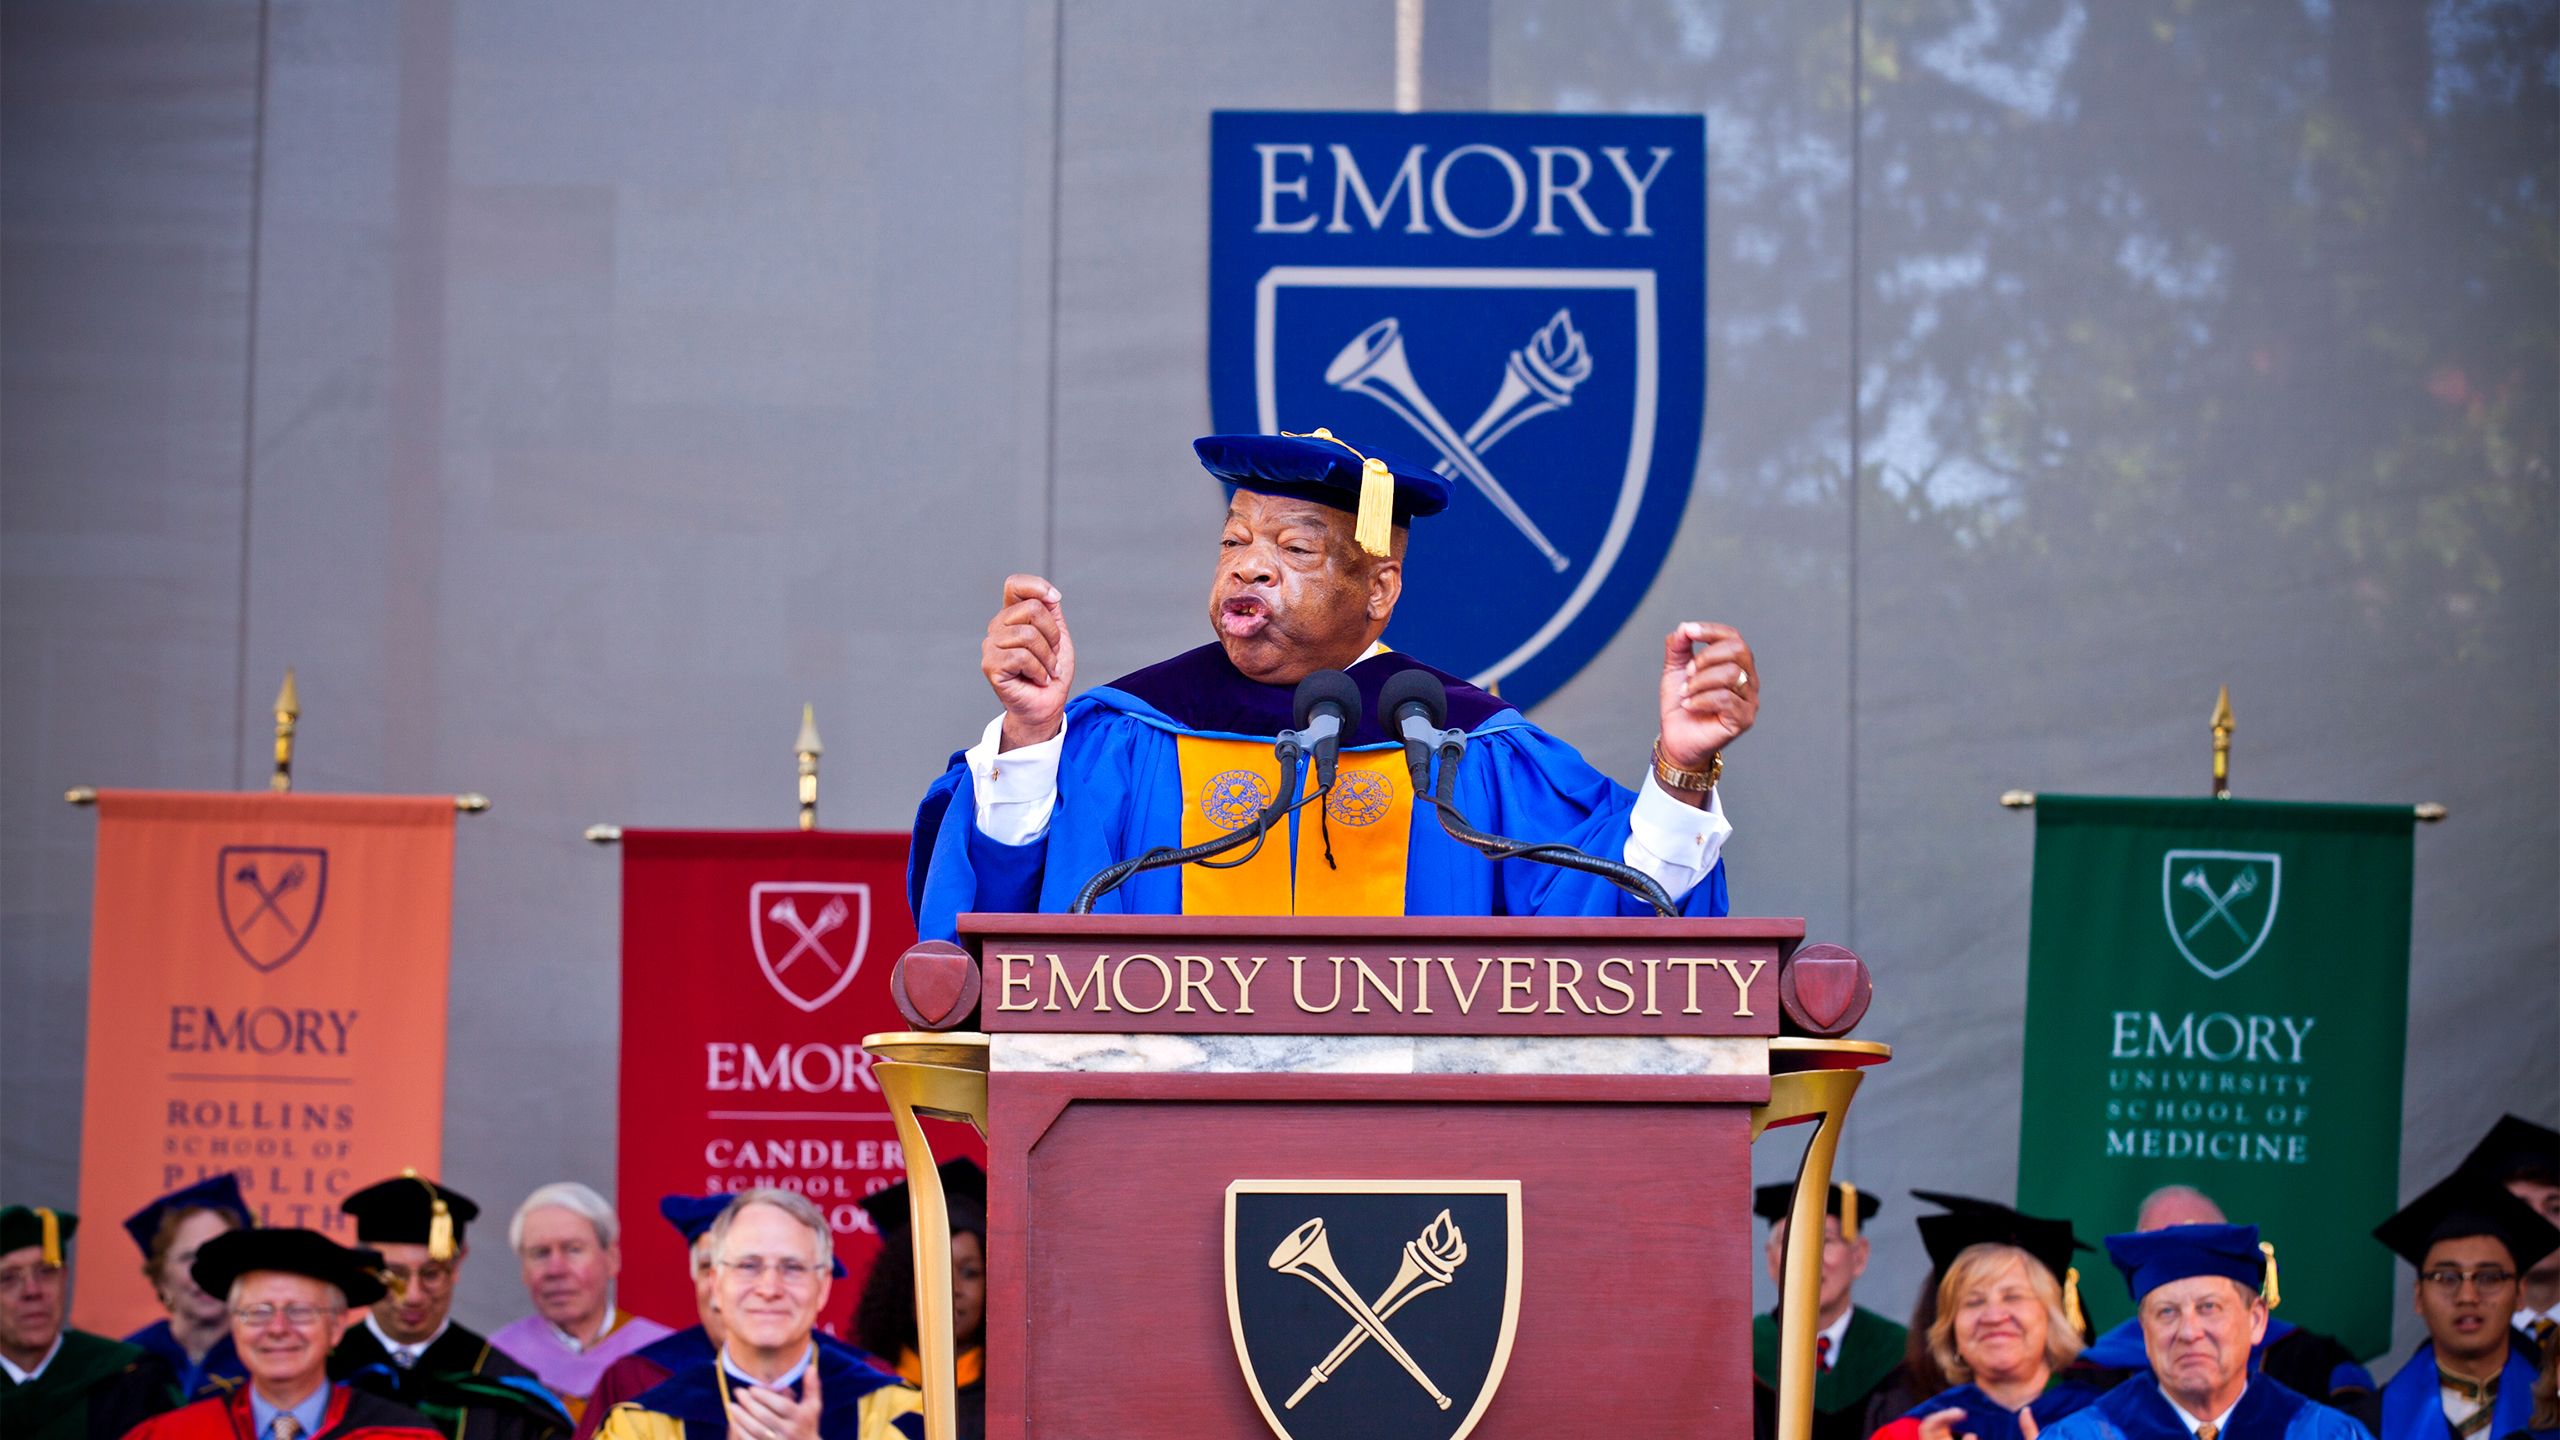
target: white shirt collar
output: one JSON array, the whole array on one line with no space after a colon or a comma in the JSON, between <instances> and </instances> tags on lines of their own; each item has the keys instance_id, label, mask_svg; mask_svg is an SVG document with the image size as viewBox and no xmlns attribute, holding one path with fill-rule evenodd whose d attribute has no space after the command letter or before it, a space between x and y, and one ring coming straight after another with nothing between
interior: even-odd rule
<instances>
[{"instance_id":1,"label":"white shirt collar","mask_svg":"<svg viewBox=\"0 0 2560 1440\"><path fill-rule=\"evenodd\" d=\"M1817 1338L1827 1338L1829 1342L1829 1353L1835 1365L1841 1353L1845 1332L1855 1314L1855 1306L1844 1308L1839 1318L1817 1332Z\"/></svg>"},{"instance_id":2,"label":"white shirt collar","mask_svg":"<svg viewBox=\"0 0 2560 1440\"><path fill-rule=\"evenodd\" d=\"M2520 1303L2513 1313L2511 1322L2514 1328L2529 1332L2532 1326L2539 1321L2546 1318L2560 1319L2560 1305L2556 1305L2552 1310L2537 1310Z\"/></svg>"},{"instance_id":3,"label":"white shirt collar","mask_svg":"<svg viewBox=\"0 0 2560 1440\"><path fill-rule=\"evenodd\" d=\"M2219 1415L2211 1418L2210 1422L2193 1417L2172 1397L2163 1388L2162 1396L2191 1437L2197 1435L2205 1423L2212 1423L2216 1428L2217 1436L2226 1436L2230 1417L2246 1393L2246 1381L2240 1395Z\"/></svg>"},{"instance_id":4,"label":"white shirt collar","mask_svg":"<svg viewBox=\"0 0 2560 1440\"><path fill-rule=\"evenodd\" d=\"M610 1284L605 1297L604 1318L601 1327L592 1340L582 1340L546 1318L543 1322L559 1343L572 1354L583 1354L604 1342L618 1328L614 1289Z\"/></svg>"},{"instance_id":5,"label":"white shirt collar","mask_svg":"<svg viewBox=\"0 0 2560 1440\"><path fill-rule=\"evenodd\" d=\"M4 1357L0 1357L0 1369L4 1369L14 1384L25 1385L40 1377L62 1346L67 1327L63 1331L59 1331L52 1345L31 1369L22 1369Z\"/></svg>"},{"instance_id":6,"label":"white shirt collar","mask_svg":"<svg viewBox=\"0 0 2560 1440\"><path fill-rule=\"evenodd\" d=\"M364 1318L364 1323L378 1343L404 1368L414 1364L422 1357L423 1351L439 1340L451 1324L449 1315L426 1340L411 1345L394 1340L382 1329L373 1313L369 1309Z\"/></svg>"},{"instance_id":7,"label":"white shirt collar","mask_svg":"<svg viewBox=\"0 0 2560 1440\"><path fill-rule=\"evenodd\" d=\"M816 1359L817 1350L813 1340L797 1363L770 1385L749 1375L737 1366L724 1345L720 1354L721 1365L727 1375L752 1385L764 1385L768 1388L780 1389L793 1387Z\"/></svg>"}]
</instances>

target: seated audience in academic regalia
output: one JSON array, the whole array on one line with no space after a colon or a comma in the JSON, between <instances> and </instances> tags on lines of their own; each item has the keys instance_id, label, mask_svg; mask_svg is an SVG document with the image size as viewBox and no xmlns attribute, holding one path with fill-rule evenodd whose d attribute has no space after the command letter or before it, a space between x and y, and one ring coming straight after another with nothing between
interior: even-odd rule
<instances>
[{"instance_id":1,"label":"seated audience in academic regalia","mask_svg":"<svg viewBox=\"0 0 2560 1440\"><path fill-rule=\"evenodd\" d=\"M2510 1115L2503 1116L2466 1157L2460 1169L2503 1187L2554 1226L2560 1228L2560 1131ZM2532 1266L2523 1274L2512 1324L2546 1353L2560 1352L2560 1250Z\"/></svg>"},{"instance_id":2,"label":"seated audience in academic regalia","mask_svg":"<svg viewBox=\"0 0 2560 1440\"><path fill-rule=\"evenodd\" d=\"M922 1437L920 1393L837 1350L814 1343L815 1324L832 1290L832 1231L813 1201L795 1192L759 1188L742 1193L716 1220L708 1237L715 1269L714 1302L725 1327L721 1349L712 1360L688 1367L635 1399L618 1404L603 1420L599 1440L723 1440L734 1432L742 1440L877 1440L890 1435Z\"/></svg>"},{"instance_id":3,"label":"seated audience in academic regalia","mask_svg":"<svg viewBox=\"0 0 2560 1440\"><path fill-rule=\"evenodd\" d=\"M2430 1336L2382 1389L2381 1440L2486 1440L2526 1426L2533 1408L2531 1393L2543 1358L2530 1339L2510 1327L2521 1274L2560 1245L2560 1232L2510 1192L2470 1172L2457 1171L2375 1229L2375 1236L2418 1270L2415 1306Z\"/></svg>"},{"instance_id":4,"label":"seated audience in academic regalia","mask_svg":"<svg viewBox=\"0 0 2560 1440\"><path fill-rule=\"evenodd\" d=\"M2026 1216L2007 1207L1934 1194L1926 1198L1956 1207L1917 1222L1939 1284L1926 1340L1936 1368L1951 1384L1877 1430L1880 1440L2020 1440L2082 1408L2101 1392L2074 1363L2086 1341L2072 1253L2078 1243L2067 1222Z\"/></svg>"},{"instance_id":5,"label":"seated audience in academic regalia","mask_svg":"<svg viewBox=\"0 0 2560 1440\"><path fill-rule=\"evenodd\" d=\"M985 1433L984 1382L986 1175L977 1162L963 1157L943 1162L938 1168L950 1221L958 1435L961 1440L979 1440ZM865 1351L882 1358L909 1385L921 1385L923 1374L916 1307L911 1197L904 1180L862 1200L883 1240L854 1310L855 1337Z\"/></svg>"},{"instance_id":6,"label":"seated audience in academic regalia","mask_svg":"<svg viewBox=\"0 0 2560 1440\"><path fill-rule=\"evenodd\" d=\"M467 1228L480 1209L469 1197L409 1171L349 1195L340 1207L355 1220L358 1242L382 1255L386 1292L347 1332L331 1358L331 1376L398 1401L426 1415L450 1440L558 1440L572 1425L564 1410L531 1372L450 1316L460 1272L469 1254Z\"/></svg>"},{"instance_id":7,"label":"seated audience in academic regalia","mask_svg":"<svg viewBox=\"0 0 2560 1440\"><path fill-rule=\"evenodd\" d=\"M2340 1342L2271 1314L2265 1335L2252 1359L2256 1366L2297 1393L2343 1411L2369 1431L2379 1429L2379 1392L2371 1374ZM2184 1224L2224 1224L2228 1218L2208 1196L2189 1186L2171 1184L2153 1192L2137 1210L2136 1232L2147 1232ZM2148 1367L2139 1317L2131 1316L2098 1337L2081 1356L2084 1363L2113 1373L2116 1381Z\"/></svg>"},{"instance_id":8,"label":"seated audience in academic regalia","mask_svg":"<svg viewBox=\"0 0 2560 1440\"><path fill-rule=\"evenodd\" d=\"M2084 1408L2044 1431L2043 1440L2364 1440L2364 1430L2344 1413L2301 1396L2267 1374L2253 1372L2251 1356L2262 1338L2277 1290L2275 1260L2252 1225L2189 1224L2107 1237L2108 1253L2125 1276L2142 1327L2149 1369L2123 1381Z\"/></svg>"},{"instance_id":9,"label":"seated audience in academic regalia","mask_svg":"<svg viewBox=\"0 0 2560 1440\"><path fill-rule=\"evenodd\" d=\"M574 1440L589 1440L601 1427L604 1416L623 1401L633 1399L660 1384L676 1372L715 1359L725 1334L716 1306L716 1276L708 1236L713 1225L735 1198L728 1193L699 1196L675 1194L661 1197L658 1210L686 1242L696 1304L697 1323L621 1357L606 1367L581 1417ZM821 1348L835 1348L874 1368L886 1369L872 1357L819 1330L811 1338ZM848 1276L840 1257L831 1261L831 1278L841 1280Z\"/></svg>"},{"instance_id":10,"label":"seated audience in academic regalia","mask_svg":"<svg viewBox=\"0 0 2560 1440\"><path fill-rule=\"evenodd\" d=\"M165 1360L138 1347L67 1327L69 1284L66 1266L77 1215L15 1205L0 1210L0 1436L10 1440L109 1440L178 1403L175 1379Z\"/></svg>"},{"instance_id":11,"label":"seated audience in academic regalia","mask_svg":"<svg viewBox=\"0 0 2560 1440\"><path fill-rule=\"evenodd\" d=\"M577 1420L606 1368L616 1360L671 1334L669 1327L619 1308L614 1301L614 1283L622 1265L618 1216L600 1194L582 1183L563 1181L538 1187L519 1207L510 1223L509 1241L519 1260L521 1279L535 1312L501 1328L492 1337L492 1343L534 1372Z\"/></svg>"},{"instance_id":12,"label":"seated audience in academic regalia","mask_svg":"<svg viewBox=\"0 0 2560 1440\"><path fill-rule=\"evenodd\" d=\"M1811 1434L1814 1440L1862 1440L1889 1416L1877 1414L1882 1398L1900 1375L1907 1336L1903 1326L1854 1303L1854 1287L1872 1257L1865 1227L1881 1208L1874 1194L1837 1182L1830 1187L1824 1221L1816 1322L1816 1373ZM1753 1318L1753 1431L1758 1440L1769 1440L1776 1432L1776 1400L1781 1351L1778 1309ZM1754 1193L1754 1213L1772 1223L1764 1252L1769 1275L1784 1290L1783 1262L1795 1187L1792 1182L1759 1187Z\"/></svg>"},{"instance_id":13,"label":"seated audience in academic regalia","mask_svg":"<svg viewBox=\"0 0 2560 1440\"><path fill-rule=\"evenodd\" d=\"M382 1296L381 1257L373 1251L346 1248L311 1230L250 1228L225 1232L203 1245L193 1267L194 1280L205 1292L224 1296L229 1305L234 1342L250 1379L226 1396L207 1398L154 1418L133 1430L127 1440L443 1440L426 1417L395 1401L328 1378L331 1347L354 1321L355 1310Z\"/></svg>"},{"instance_id":14,"label":"seated audience in academic regalia","mask_svg":"<svg viewBox=\"0 0 2560 1440\"><path fill-rule=\"evenodd\" d=\"M1908 1335L1900 1375L1879 1397L1878 1409L1883 1421L1908 1415L1925 1402L1961 1383L1945 1373L1928 1339L1936 1325L1943 1264L1976 1240L2014 1245L2045 1258L2049 1270L2057 1264L2066 1310L2084 1343L2089 1333L2078 1299L2078 1272L2072 1263L2073 1253L2094 1248L2077 1238L2067 1223L2027 1216L2006 1205L1976 1197L1914 1189L1911 1196L1953 1215L1969 1217L1964 1224L1952 1224L1943 1216L1923 1216L1918 1223L1925 1243L1935 1233L1940 1249L1931 1251L1932 1267L1919 1289L1907 1327Z\"/></svg>"},{"instance_id":15,"label":"seated audience in academic regalia","mask_svg":"<svg viewBox=\"0 0 2560 1440\"><path fill-rule=\"evenodd\" d=\"M180 1398L190 1401L226 1394L246 1381L246 1373L230 1335L230 1316L224 1297L208 1294L195 1284L190 1270L197 1252L214 1236L250 1225L248 1206L234 1174L225 1172L155 1199L123 1222L143 1255L143 1272L168 1315L124 1338L126 1342L157 1355L171 1367Z\"/></svg>"}]
</instances>

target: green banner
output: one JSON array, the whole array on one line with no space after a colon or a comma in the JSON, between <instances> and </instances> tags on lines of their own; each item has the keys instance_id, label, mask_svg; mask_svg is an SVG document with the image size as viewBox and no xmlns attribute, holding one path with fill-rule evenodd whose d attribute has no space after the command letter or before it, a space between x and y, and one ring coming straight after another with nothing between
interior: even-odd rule
<instances>
[{"instance_id":1,"label":"green banner","mask_svg":"<svg viewBox=\"0 0 2560 1440\"><path fill-rule=\"evenodd\" d=\"M2029 1213L2070 1218L2085 1239L2132 1228L2141 1199L2164 1184L2190 1184L2214 1199L2234 1222L2258 1224L2279 1257L2283 1319L2334 1336L2361 1358L2384 1353L2391 1339L2392 1259L2368 1232L2396 1207L2411 914L2412 808L2038 795L2017 1205ZM2083 1290L2092 1321L2103 1328L2132 1313L2121 1279L2102 1256L2083 1257Z\"/></svg>"}]
</instances>

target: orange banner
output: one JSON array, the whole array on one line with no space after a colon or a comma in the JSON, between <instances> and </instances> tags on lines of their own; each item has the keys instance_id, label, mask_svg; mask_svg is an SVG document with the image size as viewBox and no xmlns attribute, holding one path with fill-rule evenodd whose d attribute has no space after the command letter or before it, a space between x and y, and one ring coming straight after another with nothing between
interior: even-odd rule
<instances>
[{"instance_id":1,"label":"orange banner","mask_svg":"<svg viewBox=\"0 0 2560 1440\"><path fill-rule=\"evenodd\" d=\"M155 1196L224 1170L235 1173L263 1224L308 1226L351 1239L351 1222L336 1209L343 1195L410 1165L432 1174L440 1163L454 816L451 798L108 792L100 795L79 1206L84 1222L75 1324L114 1337L161 1315L116 1224Z\"/></svg>"}]
</instances>

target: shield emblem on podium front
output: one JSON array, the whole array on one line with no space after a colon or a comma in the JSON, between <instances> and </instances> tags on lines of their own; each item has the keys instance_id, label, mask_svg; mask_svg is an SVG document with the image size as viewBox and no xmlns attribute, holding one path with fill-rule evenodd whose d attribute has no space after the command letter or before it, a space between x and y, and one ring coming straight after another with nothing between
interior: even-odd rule
<instances>
[{"instance_id":1,"label":"shield emblem on podium front","mask_svg":"<svg viewBox=\"0 0 2560 1440\"><path fill-rule=\"evenodd\" d=\"M1260 1412L1281 1440L1456 1440L1474 1429L1492 1403L1508 1363L1517 1325L1522 1271L1521 1187L1516 1180L1255 1180L1233 1181L1226 1193L1225 1254L1228 1315L1244 1382Z\"/></svg>"}]
</instances>

